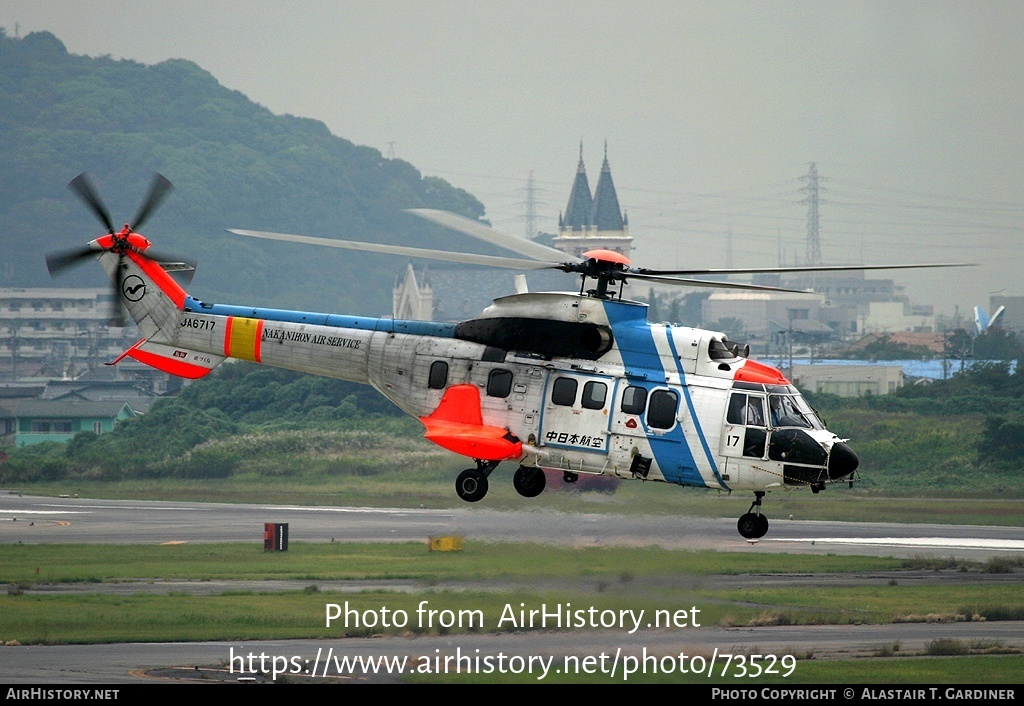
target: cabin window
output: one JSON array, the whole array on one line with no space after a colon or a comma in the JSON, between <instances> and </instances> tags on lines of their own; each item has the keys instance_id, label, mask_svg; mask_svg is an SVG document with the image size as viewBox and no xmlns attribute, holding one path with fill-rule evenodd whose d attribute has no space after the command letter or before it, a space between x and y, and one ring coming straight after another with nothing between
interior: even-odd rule
<instances>
[{"instance_id":1,"label":"cabin window","mask_svg":"<svg viewBox=\"0 0 1024 706\"><path fill-rule=\"evenodd\" d=\"M503 398L507 398L511 391L513 380L513 372L502 369L496 369L491 371L488 379L487 390L487 395L492 397Z\"/></svg>"},{"instance_id":2,"label":"cabin window","mask_svg":"<svg viewBox=\"0 0 1024 706\"><path fill-rule=\"evenodd\" d=\"M663 429L668 429L674 426L676 413L678 406L678 394L671 390L660 389L651 393L649 406L647 412L647 425L652 428Z\"/></svg>"},{"instance_id":3,"label":"cabin window","mask_svg":"<svg viewBox=\"0 0 1024 706\"><path fill-rule=\"evenodd\" d=\"M607 386L604 382L590 381L584 385L581 403L584 408L589 409L603 409L604 407L607 394Z\"/></svg>"},{"instance_id":4,"label":"cabin window","mask_svg":"<svg viewBox=\"0 0 1024 706\"><path fill-rule=\"evenodd\" d=\"M647 389L635 386L629 386L624 391L621 404L621 411L624 413L637 415L642 414L646 405L647 395Z\"/></svg>"},{"instance_id":5,"label":"cabin window","mask_svg":"<svg viewBox=\"0 0 1024 706\"><path fill-rule=\"evenodd\" d=\"M571 406L575 403L578 384L576 379L561 377L555 380L552 390L551 399L553 404L561 406Z\"/></svg>"},{"instance_id":6,"label":"cabin window","mask_svg":"<svg viewBox=\"0 0 1024 706\"><path fill-rule=\"evenodd\" d=\"M431 365L429 372L428 385L429 389L443 389L447 386L449 367L447 361L434 361Z\"/></svg>"}]
</instances>

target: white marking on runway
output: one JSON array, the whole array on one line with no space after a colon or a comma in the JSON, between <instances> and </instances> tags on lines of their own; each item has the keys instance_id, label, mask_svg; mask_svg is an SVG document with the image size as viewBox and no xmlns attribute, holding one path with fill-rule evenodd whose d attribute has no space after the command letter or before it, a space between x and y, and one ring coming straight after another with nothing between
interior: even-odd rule
<instances>
[{"instance_id":1,"label":"white marking on runway","mask_svg":"<svg viewBox=\"0 0 1024 706\"><path fill-rule=\"evenodd\" d=\"M407 515L428 515L442 517L452 517L451 513L441 510L427 510L392 508L367 508L345 507L312 507L290 506L265 506L258 509L265 511L291 511L314 512L330 512L360 514L378 514L402 516Z\"/></svg>"},{"instance_id":2,"label":"white marking on runway","mask_svg":"<svg viewBox=\"0 0 1024 706\"><path fill-rule=\"evenodd\" d=\"M1024 540L999 539L950 538L920 537L916 538L882 538L780 538L773 540L779 542L796 542L811 543L909 547L936 548L949 548L1024 551Z\"/></svg>"},{"instance_id":3,"label":"white marking on runway","mask_svg":"<svg viewBox=\"0 0 1024 706\"><path fill-rule=\"evenodd\" d=\"M18 515L54 515L77 514L94 514L90 512L74 511L57 511L35 510L10 510L0 509L0 513L4 513Z\"/></svg>"},{"instance_id":4,"label":"white marking on runway","mask_svg":"<svg viewBox=\"0 0 1024 706\"><path fill-rule=\"evenodd\" d=\"M143 506L109 505L69 505L47 504L39 504L43 507L80 508L87 508L111 511L112 510L135 510L158 511L197 511L197 508L181 507Z\"/></svg>"}]
</instances>

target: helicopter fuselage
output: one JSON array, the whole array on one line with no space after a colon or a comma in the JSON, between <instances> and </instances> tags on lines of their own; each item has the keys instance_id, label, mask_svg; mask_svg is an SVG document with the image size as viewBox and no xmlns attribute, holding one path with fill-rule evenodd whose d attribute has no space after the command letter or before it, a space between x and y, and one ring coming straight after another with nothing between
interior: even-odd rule
<instances>
[{"instance_id":1,"label":"helicopter fuselage","mask_svg":"<svg viewBox=\"0 0 1024 706\"><path fill-rule=\"evenodd\" d=\"M176 324L153 332L146 344L168 347L161 357L145 361L189 377L198 377L225 358L234 358L372 385L406 413L428 423L450 388L467 386L477 391L481 429L501 429L521 444L475 453L473 422L463 422L461 441L434 437L442 446L482 461L517 460L521 465L576 474L600 474L724 490L763 491L782 487L820 486L853 472L852 453L838 437L825 429L799 393L778 370L737 355L721 333L668 324L649 324L644 303L596 298L568 293L529 293L500 298L478 318L459 324L334 315L203 303L186 295ZM551 354L561 349L578 352L578 358ZM831 453L837 444L844 448L840 462ZM782 406L789 412L788 419L771 413ZM737 417L739 407L761 409Z\"/></svg>"},{"instance_id":2,"label":"helicopter fuselage","mask_svg":"<svg viewBox=\"0 0 1024 706\"><path fill-rule=\"evenodd\" d=\"M199 379L229 357L372 385L404 411L425 423L427 439L477 462L460 476L455 486L461 498L474 502L486 495L488 474L502 461L519 462L514 485L528 498L544 490L542 469L561 471L570 482L582 474L597 474L724 490L753 490L757 499L738 524L742 535L756 538L767 532L767 521L760 512L761 497L769 490L809 486L815 491L854 472L858 458L844 442L824 427L799 393L777 369L749 359L721 333L670 324L649 324L646 304L570 293L522 293L498 299L477 318L458 324L325 314L205 303L186 294L159 264L131 252L121 255L107 251L98 259L121 288L121 298L145 337L123 354L175 375Z\"/></svg>"}]
</instances>

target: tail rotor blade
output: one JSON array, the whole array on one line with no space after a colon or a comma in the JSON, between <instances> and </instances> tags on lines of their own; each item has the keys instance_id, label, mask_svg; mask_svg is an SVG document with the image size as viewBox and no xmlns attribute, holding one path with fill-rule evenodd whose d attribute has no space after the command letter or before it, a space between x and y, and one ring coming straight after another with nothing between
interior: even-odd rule
<instances>
[{"instance_id":1,"label":"tail rotor blade","mask_svg":"<svg viewBox=\"0 0 1024 706\"><path fill-rule=\"evenodd\" d=\"M139 210L131 222L131 226L134 231L140 228L158 207L174 187L171 182L158 173L155 175L145 199L141 205Z\"/></svg>"},{"instance_id":2,"label":"tail rotor blade","mask_svg":"<svg viewBox=\"0 0 1024 706\"><path fill-rule=\"evenodd\" d=\"M99 220L107 227L108 233L114 233L114 226L108 211L97 194L86 174L82 173L70 182L68 186L87 204Z\"/></svg>"},{"instance_id":3,"label":"tail rotor blade","mask_svg":"<svg viewBox=\"0 0 1024 706\"><path fill-rule=\"evenodd\" d=\"M124 282L124 255L120 255L118 261L116 268L115 280L110 315L108 319L108 326L115 327L123 327L127 326L126 313L121 299L122 295L122 289Z\"/></svg>"},{"instance_id":4,"label":"tail rotor blade","mask_svg":"<svg viewBox=\"0 0 1024 706\"><path fill-rule=\"evenodd\" d=\"M80 264L85 260L91 257L95 257L97 252L91 248L85 247L53 252L45 256L47 267L51 277L55 277L65 270Z\"/></svg>"}]
</instances>

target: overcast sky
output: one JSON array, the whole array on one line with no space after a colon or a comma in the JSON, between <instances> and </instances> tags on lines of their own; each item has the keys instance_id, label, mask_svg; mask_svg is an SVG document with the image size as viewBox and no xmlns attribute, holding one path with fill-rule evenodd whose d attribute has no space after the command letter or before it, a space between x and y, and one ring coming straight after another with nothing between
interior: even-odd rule
<instances>
[{"instance_id":1,"label":"overcast sky","mask_svg":"<svg viewBox=\"0 0 1024 706\"><path fill-rule=\"evenodd\" d=\"M523 233L528 176L534 173L541 230L553 231L567 199L581 143L592 187L598 181L605 141L615 183L637 244L633 262L643 266L725 266L729 260L736 266L789 264L804 257L808 217L802 178L814 161L821 176L820 237L824 260L837 263L980 262L978 269L895 275L916 301L966 313L995 291L1024 295L1020 270L1024 224L1024 2L824 2L401 1L329 2L145 0L2 0L0 22L10 34L50 30L73 52L157 63L172 57L195 61L220 81L273 111L323 120L335 135L391 153L478 196L497 228Z\"/></svg>"}]
</instances>

